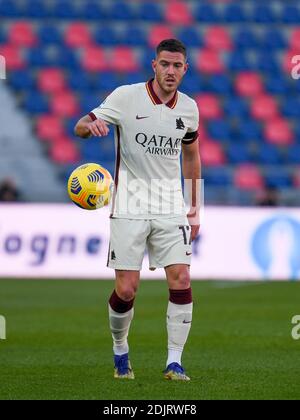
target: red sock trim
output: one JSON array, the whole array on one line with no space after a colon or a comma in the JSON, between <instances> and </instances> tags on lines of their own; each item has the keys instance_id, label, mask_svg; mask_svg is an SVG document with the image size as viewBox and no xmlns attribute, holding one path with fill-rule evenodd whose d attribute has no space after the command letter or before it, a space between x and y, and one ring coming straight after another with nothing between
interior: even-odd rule
<instances>
[{"instance_id":1,"label":"red sock trim","mask_svg":"<svg viewBox=\"0 0 300 420\"><path fill-rule=\"evenodd\" d=\"M169 299L172 303L181 305L186 304L192 303L192 291L191 286L189 289L181 290L179 290L169 289Z\"/></svg>"},{"instance_id":2,"label":"red sock trim","mask_svg":"<svg viewBox=\"0 0 300 420\"><path fill-rule=\"evenodd\" d=\"M122 313L128 312L131 308L132 309L134 301L134 297L133 299L129 301L125 301L120 298L117 294L115 290L114 290L109 300L109 303L111 307L115 312Z\"/></svg>"}]
</instances>

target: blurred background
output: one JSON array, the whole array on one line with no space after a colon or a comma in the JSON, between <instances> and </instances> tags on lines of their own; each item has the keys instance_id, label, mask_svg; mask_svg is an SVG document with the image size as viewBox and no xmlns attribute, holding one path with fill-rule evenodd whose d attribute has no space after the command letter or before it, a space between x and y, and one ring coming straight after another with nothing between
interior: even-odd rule
<instances>
[{"instance_id":1,"label":"blurred background","mask_svg":"<svg viewBox=\"0 0 300 420\"><path fill-rule=\"evenodd\" d=\"M58 202L68 201L65 189L67 179L72 169L83 162L97 161L114 173L114 144L112 136L99 140L82 141L74 137L73 128L76 121L95 107L118 85L145 81L152 76L151 60L154 56L154 47L164 38L177 37L187 45L190 68L180 89L195 98L199 106L201 118L200 139L206 204L248 206L252 205L287 206L300 206L300 80L293 79L291 58L300 53L300 1L276 0L203 1L199 0L140 1L70 0L0 0L0 53L6 60L6 80L0 80L0 197L1 201Z\"/></svg>"}]
</instances>

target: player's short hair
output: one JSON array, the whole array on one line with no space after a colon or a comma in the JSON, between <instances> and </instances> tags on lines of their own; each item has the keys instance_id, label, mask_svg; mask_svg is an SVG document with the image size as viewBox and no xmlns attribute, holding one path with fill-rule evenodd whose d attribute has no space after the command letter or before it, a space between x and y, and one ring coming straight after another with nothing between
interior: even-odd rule
<instances>
[{"instance_id":1,"label":"player's short hair","mask_svg":"<svg viewBox=\"0 0 300 420\"><path fill-rule=\"evenodd\" d=\"M183 54L185 59L187 58L187 53L185 45L180 41L176 39L165 39L159 43L156 49L156 54L158 55L161 51L178 52Z\"/></svg>"}]
</instances>

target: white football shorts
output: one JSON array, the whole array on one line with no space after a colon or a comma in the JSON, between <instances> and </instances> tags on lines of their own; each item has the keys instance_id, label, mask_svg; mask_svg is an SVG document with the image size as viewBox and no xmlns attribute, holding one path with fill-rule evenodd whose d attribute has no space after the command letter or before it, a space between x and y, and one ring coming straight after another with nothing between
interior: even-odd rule
<instances>
[{"instance_id":1,"label":"white football shorts","mask_svg":"<svg viewBox=\"0 0 300 420\"><path fill-rule=\"evenodd\" d=\"M148 220L113 218L110 219L110 242L108 254L108 267L120 270L131 270L140 271L141 269L144 256L146 249L148 252L150 269L163 268L175 264L185 264L190 265L191 261L192 248L191 243L191 229L186 216L155 219Z\"/></svg>"}]
</instances>

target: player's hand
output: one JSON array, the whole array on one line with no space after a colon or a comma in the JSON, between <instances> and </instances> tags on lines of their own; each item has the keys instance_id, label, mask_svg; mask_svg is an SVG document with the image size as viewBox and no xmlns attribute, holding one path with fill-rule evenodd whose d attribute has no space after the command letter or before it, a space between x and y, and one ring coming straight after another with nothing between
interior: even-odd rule
<instances>
[{"instance_id":1,"label":"player's hand","mask_svg":"<svg viewBox=\"0 0 300 420\"><path fill-rule=\"evenodd\" d=\"M191 237L192 241L195 240L198 235L200 230L200 226L199 215L194 212L190 211L187 215L188 220L191 227Z\"/></svg>"},{"instance_id":2,"label":"player's hand","mask_svg":"<svg viewBox=\"0 0 300 420\"><path fill-rule=\"evenodd\" d=\"M109 132L109 128L107 123L103 120L102 119L98 119L92 122L88 123L87 122L87 127L93 136L98 137L106 136Z\"/></svg>"}]
</instances>

